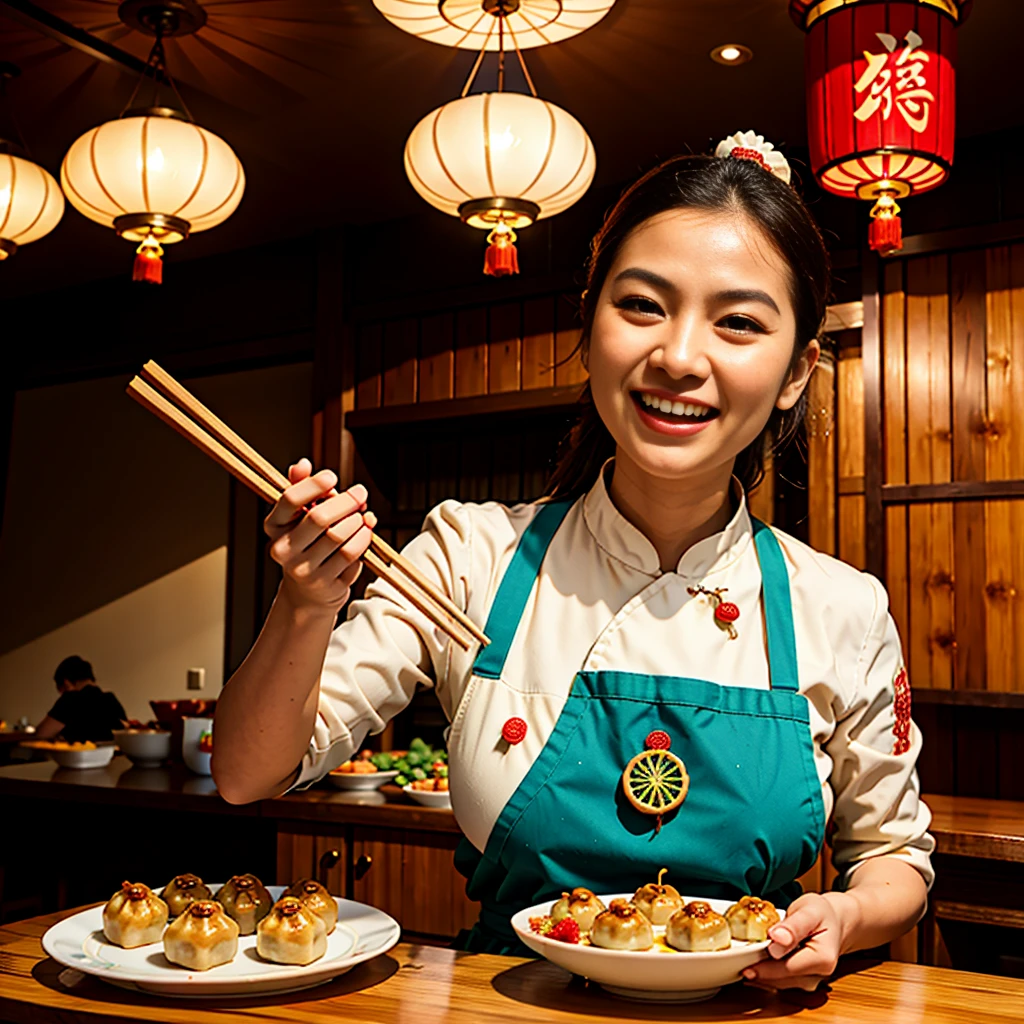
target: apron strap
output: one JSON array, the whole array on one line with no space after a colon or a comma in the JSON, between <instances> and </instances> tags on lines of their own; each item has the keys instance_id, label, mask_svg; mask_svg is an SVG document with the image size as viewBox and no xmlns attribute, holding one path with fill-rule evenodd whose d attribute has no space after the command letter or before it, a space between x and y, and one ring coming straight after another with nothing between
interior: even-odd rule
<instances>
[{"instance_id":1,"label":"apron strap","mask_svg":"<svg viewBox=\"0 0 1024 1024\"><path fill-rule=\"evenodd\" d=\"M765 618L771 689L798 692L798 667L788 572L780 546L774 532L760 520L751 517L754 539L762 577L762 593Z\"/></svg>"},{"instance_id":2,"label":"apron strap","mask_svg":"<svg viewBox=\"0 0 1024 1024\"><path fill-rule=\"evenodd\" d=\"M495 679L499 678L545 554L550 542L573 503L573 498L544 504L524 531L511 561L502 579L490 610L484 631L492 642L479 652L472 670L474 675Z\"/></svg>"}]
</instances>

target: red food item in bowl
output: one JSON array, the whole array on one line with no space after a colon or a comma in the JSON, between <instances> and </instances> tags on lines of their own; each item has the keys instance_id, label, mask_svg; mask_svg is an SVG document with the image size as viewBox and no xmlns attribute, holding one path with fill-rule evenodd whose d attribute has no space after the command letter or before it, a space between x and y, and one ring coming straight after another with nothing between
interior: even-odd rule
<instances>
[{"instance_id":1,"label":"red food item in bowl","mask_svg":"<svg viewBox=\"0 0 1024 1024\"><path fill-rule=\"evenodd\" d=\"M574 919L570 917L566 917L556 923L546 934L547 938L569 943L580 943L580 930L578 922Z\"/></svg>"}]
</instances>

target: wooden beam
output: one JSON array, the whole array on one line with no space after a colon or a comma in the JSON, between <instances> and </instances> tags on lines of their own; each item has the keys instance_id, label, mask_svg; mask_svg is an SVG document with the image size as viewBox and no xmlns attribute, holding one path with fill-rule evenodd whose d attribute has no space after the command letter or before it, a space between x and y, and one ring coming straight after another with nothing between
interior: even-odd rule
<instances>
[{"instance_id":1,"label":"wooden beam","mask_svg":"<svg viewBox=\"0 0 1024 1024\"><path fill-rule=\"evenodd\" d=\"M988 247L1024 239L1024 218L988 224L978 225L904 237L902 249L886 255L885 259L898 259L917 255L971 248Z\"/></svg>"},{"instance_id":2,"label":"wooden beam","mask_svg":"<svg viewBox=\"0 0 1024 1024\"><path fill-rule=\"evenodd\" d=\"M1023 497L1024 493L1024 480L966 480L928 484L904 485L886 485L881 488L881 500L884 505L927 503L946 501L983 501Z\"/></svg>"}]
</instances>

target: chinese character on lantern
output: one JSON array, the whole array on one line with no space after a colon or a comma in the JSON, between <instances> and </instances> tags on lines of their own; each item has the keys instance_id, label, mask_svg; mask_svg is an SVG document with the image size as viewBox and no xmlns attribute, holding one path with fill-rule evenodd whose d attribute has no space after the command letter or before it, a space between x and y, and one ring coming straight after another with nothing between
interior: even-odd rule
<instances>
[{"instance_id":1,"label":"chinese character on lantern","mask_svg":"<svg viewBox=\"0 0 1024 1024\"><path fill-rule=\"evenodd\" d=\"M931 103L935 100L934 94L928 89L924 71L931 58L927 52L914 53L924 43L921 36L911 29L905 36L905 47L899 55L894 57L897 41L895 37L887 33L876 34L888 53L879 54L863 53L868 65L854 87L858 94L870 88L870 92L853 114L860 121L866 121L882 107L884 120L889 120L894 102L893 90L895 86L895 105L913 131L922 132L927 128ZM913 60L908 63L913 53Z\"/></svg>"}]
</instances>

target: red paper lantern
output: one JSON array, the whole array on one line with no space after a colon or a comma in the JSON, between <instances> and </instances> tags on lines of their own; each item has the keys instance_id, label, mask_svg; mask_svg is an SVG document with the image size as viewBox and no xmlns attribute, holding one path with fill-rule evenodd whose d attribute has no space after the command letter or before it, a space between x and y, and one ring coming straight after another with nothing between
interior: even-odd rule
<instances>
[{"instance_id":1,"label":"red paper lantern","mask_svg":"<svg viewBox=\"0 0 1024 1024\"><path fill-rule=\"evenodd\" d=\"M897 200L935 188L948 178L954 153L956 29L968 15L972 0L790 0L790 14L806 32L807 109L811 165L822 187L838 195L873 200L870 247L886 255L902 248L902 233Z\"/></svg>"}]
</instances>

